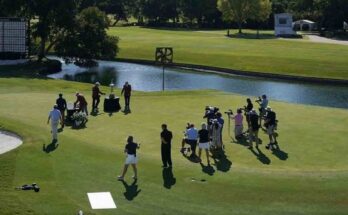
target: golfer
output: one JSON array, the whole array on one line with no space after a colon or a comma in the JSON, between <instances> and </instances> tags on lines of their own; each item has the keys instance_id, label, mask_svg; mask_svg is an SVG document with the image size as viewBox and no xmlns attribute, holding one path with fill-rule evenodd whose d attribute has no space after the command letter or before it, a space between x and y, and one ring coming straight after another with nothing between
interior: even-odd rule
<instances>
[{"instance_id":1,"label":"golfer","mask_svg":"<svg viewBox=\"0 0 348 215\"><path fill-rule=\"evenodd\" d=\"M54 105L53 110L50 111L48 118L47 124L49 124L51 120L51 128L52 138L52 142L56 143L57 142L58 128L59 122L62 121L62 117L61 113L58 109L58 105Z\"/></svg>"},{"instance_id":2,"label":"golfer","mask_svg":"<svg viewBox=\"0 0 348 215\"><path fill-rule=\"evenodd\" d=\"M205 150L207 159L208 166L210 165L209 156L209 151L208 151L210 147L209 142L209 131L207 129L207 125L206 123L202 123L201 130L198 131L199 139L199 150L198 154L200 162L201 164L201 155L202 149Z\"/></svg>"},{"instance_id":3,"label":"golfer","mask_svg":"<svg viewBox=\"0 0 348 215\"><path fill-rule=\"evenodd\" d=\"M96 111L98 110L98 106L100 102L100 97L101 95L105 95L105 93L101 92L99 88L100 84L99 82L96 82L93 88L92 89L92 112Z\"/></svg>"},{"instance_id":4,"label":"golfer","mask_svg":"<svg viewBox=\"0 0 348 215\"><path fill-rule=\"evenodd\" d=\"M137 180L137 166L136 168L137 161L136 150L140 148L140 144L134 143L133 140L133 136L129 136L127 140L127 143L125 147L125 152L127 155L122 175L118 176L118 180L119 180L123 181L129 165L131 165L132 166L134 171L134 175L132 178L135 180Z\"/></svg>"},{"instance_id":5,"label":"golfer","mask_svg":"<svg viewBox=\"0 0 348 215\"><path fill-rule=\"evenodd\" d=\"M121 95L124 95L125 103L125 111L130 111L130 101L131 93L132 89L130 84L127 82L126 81L121 92Z\"/></svg>"}]
</instances>

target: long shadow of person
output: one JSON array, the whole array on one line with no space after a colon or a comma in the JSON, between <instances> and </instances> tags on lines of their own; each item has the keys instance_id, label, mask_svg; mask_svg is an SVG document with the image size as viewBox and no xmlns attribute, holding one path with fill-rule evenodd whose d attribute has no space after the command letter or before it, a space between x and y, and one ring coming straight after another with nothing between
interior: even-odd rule
<instances>
[{"instance_id":1,"label":"long shadow of person","mask_svg":"<svg viewBox=\"0 0 348 215\"><path fill-rule=\"evenodd\" d=\"M258 148L257 147L255 152L254 148L250 148L250 150L257 158L260 162L266 165L269 165L271 162L271 160Z\"/></svg>"},{"instance_id":2,"label":"long shadow of person","mask_svg":"<svg viewBox=\"0 0 348 215\"><path fill-rule=\"evenodd\" d=\"M273 154L281 160L282 160L284 161L288 159L288 153L287 153L283 151L279 148L275 150L273 150L272 154Z\"/></svg>"},{"instance_id":3,"label":"long shadow of person","mask_svg":"<svg viewBox=\"0 0 348 215\"><path fill-rule=\"evenodd\" d=\"M249 143L247 141L247 137L245 136L243 136L237 139L232 141L233 143L238 144L244 146L249 146Z\"/></svg>"},{"instance_id":4,"label":"long shadow of person","mask_svg":"<svg viewBox=\"0 0 348 215\"><path fill-rule=\"evenodd\" d=\"M176 184L176 179L173 174L172 167L168 167L170 168L163 168L162 172L163 180L163 186L168 189L171 189L172 186Z\"/></svg>"},{"instance_id":5,"label":"long shadow of person","mask_svg":"<svg viewBox=\"0 0 348 215\"><path fill-rule=\"evenodd\" d=\"M212 153L212 157L214 161L216 168L218 171L227 172L229 171L232 165L232 163L227 157L224 151L223 150L219 150L217 151L213 151Z\"/></svg>"},{"instance_id":6,"label":"long shadow of person","mask_svg":"<svg viewBox=\"0 0 348 215\"><path fill-rule=\"evenodd\" d=\"M42 150L47 153L48 153L52 152L58 148L58 145L56 140L54 141L53 141L48 145L46 147L46 144L43 144L43 146Z\"/></svg>"},{"instance_id":7,"label":"long shadow of person","mask_svg":"<svg viewBox=\"0 0 348 215\"><path fill-rule=\"evenodd\" d=\"M215 169L210 165L205 166L203 163L200 163L200 164L202 168L202 172L203 172L211 176L213 176L215 172Z\"/></svg>"},{"instance_id":8,"label":"long shadow of person","mask_svg":"<svg viewBox=\"0 0 348 215\"><path fill-rule=\"evenodd\" d=\"M123 181L122 182L126 190L126 192L124 194L125 198L130 201L132 201L141 191L142 190L138 190L137 180L134 180L132 184L130 185L127 184L127 182Z\"/></svg>"}]
</instances>

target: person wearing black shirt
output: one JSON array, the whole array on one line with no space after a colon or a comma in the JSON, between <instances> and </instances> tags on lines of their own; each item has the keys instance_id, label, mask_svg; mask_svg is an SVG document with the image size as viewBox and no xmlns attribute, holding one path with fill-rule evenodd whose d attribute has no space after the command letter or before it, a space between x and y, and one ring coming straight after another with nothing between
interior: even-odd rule
<instances>
[{"instance_id":1,"label":"person wearing black shirt","mask_svg":"<svg viewBox=\"0 0 348 215\"><path fill-rule=\"evenodd\" d=\"M268 149L275 149L279 148L277 143L276 136L275 132L274 131L276 124L276 113L270 108L272 107L267 107L266 109L265 126L267 130L267 134L269 135L270 143L265 147Z\"/></svg>"},{"instance_id":2,"label":"person wearing black shirt","mask_svg":"<svg viewBox=\"0 0 348 215\"><path fill-rule=\"evenodd\" d=\"M62 118L60 119L62 119L61 122L61 128L64 128L64 125L65 121L64 123L65 117L65 110L67 109L67 105L66 101L63 97L63 94L61 93L60 92L59 97L56 101L56 103L58 107L58 109L61 113Z\"/></svg>"},{"instance_id":3,"label":"person wearing black shirt","mask_svg":"<svg viewBox=\"0 0 348 215\"><path fill-rule=\"evenodd\" d=\"M98 106L100 102L100 95L105 95L105 93L101 92L99 88L100 84L99 82L96 82L94 87L92 89L92 112L96 111L97 109L98 111Z\"/></svg>"},{"instance_id":4,"label":"person wearing black shirt","mask_svg":"<svg viewBox=\"0 0 348 215\"><path fill-rule=\"evenodd\" d=\"M208 166L210 166L209 155L209 131L207 129L207 124L203 123L202 124L202 129L198 131L199 141L199 159L201 163L201 154L203 148L206 152Z\"/></svg>"},{"instance_id":5,"label":"person wearing black shirt","mask_svg":"<svg viewBox=\"0 0 348 215\"><path fill-rule=\"evenodd\" d=\"M256 146L256 148L258 148L259 142L258 134L260 126L259 125L259 117L256 111L255 110L251 110L249 114L250 120L249 139L249 148L251 149L253 145L253 141L255 140Z\"/></svg>"},{"instance_id":6,"label":"person wearing black shirt","mask_svg":"<svg viewBox=\"0 0 348 215\"><path fill-rule=\"evenodd\" d=\"M162 131L160 135L161 137L161 154L163 165L164 168L168 167L168 164L170 168L172 166L171 153L171 142L173 135L172 137L172 132L167 129L167 125L166 124L162 124Z\"/></svg>"},{"instance_id":7,"label":"person wearing black shirt","mask_svg":"<svg viewBox=\"0 0 348 215\"><path fill-rule=\"evenodd\" d=\"M125 103L125 111L130 111L130 101L131 93L132 89L130 84L127 82L126 81L121 92L121 95L124 95Z\"/></svg>"},{"instance_id":8,"label":"person wearing black shirt","mask_svg":"<svg viewBox=\"0 0 348 215\"><path fill-rule=\"evenodd\" d=\"M245 114L248 127L249 129L250 127L250 118L249 114L250 112L253 108L253 104L250 98L247 98L247 104L248 105L244 106L245 110Z\"/></svg>"},{"instance_id":9,"label":"person wearing black shirt","mask_svg":"<svg viewBox=\"0 0 348 215\"><path fill-rule=\"evenodd\" d=\"M133 140L133 136L129 136L127 140L127 143L125 147L125 152L127 155L127 156L122 174L123 175L118 176L119 181L120 180L124 180L124 177L127 171L129 165L132 165L134 172L134 174L133 179L136 180L137 178L137 171L136 162L137 164L136 150L140 148L140 144L134 143Z\"/></svg>"}]
</instances>

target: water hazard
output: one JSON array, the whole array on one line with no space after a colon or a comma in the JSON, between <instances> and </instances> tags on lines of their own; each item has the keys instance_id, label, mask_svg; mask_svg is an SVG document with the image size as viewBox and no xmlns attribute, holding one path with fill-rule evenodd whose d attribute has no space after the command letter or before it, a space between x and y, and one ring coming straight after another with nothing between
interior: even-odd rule
<instances>
[{"instance_id":1,"label":"water hazard","mask_svg":"<svg viewBox=\"0 0 348 215\"><path fill-rule=\"evenodd\" d=\"M266 93L270 99L294 103L306 104L342 108L348 108L348 86L340 86L316 84L302 83L250 77L230 75L223 75L210 73L206 73L174 68L167 68L165 71L165 90L212 89L246 95L244 96L256 97ZM104 85L109 85L112 80L117 87L122 87L127 80L135 90L144 91L158 91L162 90L162 68L160 67L127 63L100 61L98 67L88 69L79 67L73 64L63 64L62 71L58 73L48 76L52 78L69 80L81 82L92 83L98 81Z\"/></svg>"}]
</instances>

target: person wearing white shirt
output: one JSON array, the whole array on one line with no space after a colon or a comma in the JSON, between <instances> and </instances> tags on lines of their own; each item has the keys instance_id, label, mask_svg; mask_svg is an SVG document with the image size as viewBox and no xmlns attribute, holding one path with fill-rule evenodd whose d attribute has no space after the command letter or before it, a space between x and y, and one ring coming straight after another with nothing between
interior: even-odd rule
<instances>
[{"instance_id":1,"label":"person wearing white shirt","mask_svg":"<svg viewBox=\"0 0 348 215\"><path fill-rule=\"evenodd\" d=\"M186 144L190 145L191 150L192 152L190 156L191 157L196 157L196 150L198 135L198 131L194 126L194 124L188 124L188 125L187 129L185 133L185 137L182 141L182 146L181 153L184 153L185 149L184 146Z\"/></svg>"},{"instance_id":2,"label":"person wearing white shirt","mask_svg":"<svg viewBox=\"0 0 348 215\"><path fill-rule=\"evenodd\" d=\"M51 142L57 142L58 127L59 123L60 122L62 121L62 117L61 113L58 109L58 106L56 105L54 105L53 110L50 111L48 118L47 124L49 124L51 120L51 129L52 137L53 141Z\"/></svg>"}]
</instances>

